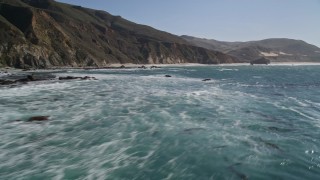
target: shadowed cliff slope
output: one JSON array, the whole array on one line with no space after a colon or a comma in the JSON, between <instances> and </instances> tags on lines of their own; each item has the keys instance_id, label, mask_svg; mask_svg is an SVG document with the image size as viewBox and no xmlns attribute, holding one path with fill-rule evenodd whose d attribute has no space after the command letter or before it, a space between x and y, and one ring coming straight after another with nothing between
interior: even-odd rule
<instances>
[{"instance_id":1,"label":"shadowed cliff slope","mask_svg":"<svg viewBox=\"0 0 320 180\"><path fill-rule=\"evenodd\" d=\"M8 66L20 68L33 67L42 68L54 66L106 66L111 63L135 63L139 64L156 63L203 63L207 64L228 63L237 62L236 58L220 52L210 50L192 45L181 37L157 30L148 26L136 24L126 20L119 16L114 16L104 11L94 10L62 3L59 3L52 0L0 0L0 66Z\"/></svg>"}]
</instances>

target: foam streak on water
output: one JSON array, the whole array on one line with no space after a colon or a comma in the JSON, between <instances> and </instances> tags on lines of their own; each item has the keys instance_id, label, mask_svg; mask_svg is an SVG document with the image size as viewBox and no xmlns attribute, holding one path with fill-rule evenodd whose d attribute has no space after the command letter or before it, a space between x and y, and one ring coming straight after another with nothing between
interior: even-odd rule
<instances>
[{"instance_id":1,"label":"foam streak on water","mask_svg":"<svg viewBox=\"0 0 320 180\"><path fill-rule=\"evenodd\" d=\"M320 66L237 66L219 67L212 66L208 67L168 67L152 70L92 70L88 71L76 70L51 72L58 76L72 75L77 76L95 76L98 81L83 81L79 80L63 81L38 82L12 88L0 87L0 179L247 179L320 179L320 130L320 82L318 78L320 74ZM31 116L51 116L48 122L36 123L26 122ZM201 81L206 78L211 78L211 81ZM163 77L170 73L171 78Z\"/></svg>"}]
</instances>

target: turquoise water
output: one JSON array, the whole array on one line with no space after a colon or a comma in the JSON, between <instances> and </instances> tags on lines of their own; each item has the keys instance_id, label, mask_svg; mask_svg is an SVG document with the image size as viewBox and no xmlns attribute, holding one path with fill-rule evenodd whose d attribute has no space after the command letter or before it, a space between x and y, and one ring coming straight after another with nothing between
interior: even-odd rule
<instances>
[{"instance_id":1,"label":"turquoise water","mask_svg":"<svg viewBox=\"0 0 320 180\"><path fill-rule=\"evenodd\" d=\"M12 88L0 86L0 179L163 179L194 179L198 180L215 179L320 179L320 66L211 66L207 67L168 67L150 70L80 70L58 71L51 72L58 76L72 75L77 76L95 76L98 80L82 80L38 82ZM35 123L26 122L31 116L50 116L49 122ZM213 80L204 82L203 78L210 78ZM164 77L168 73L172 78Z\"/></svg>"}]
</instances>

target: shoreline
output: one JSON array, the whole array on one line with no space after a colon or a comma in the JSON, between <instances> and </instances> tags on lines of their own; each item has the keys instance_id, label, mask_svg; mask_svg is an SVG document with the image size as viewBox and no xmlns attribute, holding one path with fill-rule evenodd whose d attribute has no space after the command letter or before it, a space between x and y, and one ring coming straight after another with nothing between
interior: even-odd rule
<instances>
[{"instance_id":1,"label":"shoreline","mask_svg":"<svg viewBox=\"0 0 320 180\"><path fill-rule=\"evenodd\" d=\"M120 64L109 64L108 66L100 67L93 66L83 67L72 67L68 66L52 67L39 69L35 68L25 69L20 69L12 67L1 67L0 69L0 73L2 73L12 71L24 71L45 70L58 70L75 69L84 70L105 69L129 69L136 68L143 69L154 68L154 69L166 67L198 67L215 66L219 67L220 65L221 67L228 66L300 66L305 65L312 66L316 66L320 65L320 62L271 62L269 65L261 64L250 65L250 63L240 63L218 64L209 64L191 63L169 64L134 64L130 63Z\"/></svg>"},{"instance_id":2,"label":"shoreline","mask_svg":"<svg viewBox=\"0 0 320 180\"><path fill-rule=\"evenodd\" d=\"M287 65L285 66L289 65L287 66L296 65L317 65L315 66L320 65L320 62L272 62L268 65Z\"/></svg>"},{"instance_id":3,"label":"shoreline","mask_svg":"<svg viewBox=\"0 0 320 180\"><path fill-rule=\"evenodd\" d=\"M210 64L190 63L169 64L139 64L126 63L122 64L109 64L108 66L100 67L89 66L87 67L57 67L45 68L50 70L55 69L59 70L60 69L84 69L88 70L93 69L124 69L139 68L143 69L142 67L150 68L154 68L173 67L199 67L214 66L212 67L218 66L216 67L223 66L266 66L266 65L264 64L258 64L252 65L249 63L236 63L216 64ZM320 62L272 62L269 64L267 66L281 66L281 65L285 66L300 65L316 65L314 66L320 65Z\"/></svg>"},{"instance_id":4,"label":"shoreline","mask_svg":"<svg viewBox=\"0 0 320 180\"><path fill-rule=\"evenodd\" d=\"M137 64L111 64L106 67L52 67L44 69L19 69L8 67L4 68L0 68L0 85L9 85L17 83L23 83L31 81L40 81L49 79L51 78L46 78L40 77L34 78L34 73L47 72L70 72L69 70L80 70L79 72L83 70L135 70L142 69L140 70L146 69L153 70L151 69L172 68L197 67L217 67L222 69L227 68L234 68L243 66L246 67L250 67L254 68L254 66L262 67L271 66L302 66L319 66L320 63L300 62L278 62L276 63L272 63L267 65L261 64L252 65L248 63L241 63L219 64L200 64L196 63L174 64L149 64L145 65ZM65 77L59 77L59 80L80 79L84 80L85 79L92 79L96 80L96 78L87 76L82 77L65 75Z\"/></svg>"},{"instance_id":5,"label":"shoreline","mask_svg":"<svg viewBox=\"0 0 320 180\"><path fill-rule=\"evenodd\" d=\"M136 68L143 69L144 66L147 69L153 68L155 69L159 68L172 67L204 67L211 66L215 67L234 66L299 66L301 65L316 66L320 65L320 62L271 62L271 63L267 65L263 64L258 64L252 65L249 63L238 63L218 64L210 64L190 63L170 64L134 64L130 63L120 64L111 64L107 66L101 67L57 67L45 68L49 70L70 69L82 69L86 70L101 69L131 69Z\"/></svg>"}]
</instances>

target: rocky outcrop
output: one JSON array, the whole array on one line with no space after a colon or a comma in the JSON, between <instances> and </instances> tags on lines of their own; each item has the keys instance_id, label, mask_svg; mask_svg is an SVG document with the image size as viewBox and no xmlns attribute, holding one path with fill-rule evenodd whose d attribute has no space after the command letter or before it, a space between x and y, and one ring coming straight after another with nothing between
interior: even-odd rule
<instances>
[{"instance_id":1,"label":"rocky outcrop","mask_svg":"<svg viewBox=\"0 0 320 180\"><path fill-rule=\"evenodd\" d=\"M52 80L56 77L53 75L51 75L36 77L32 74L28 74L30 75L23 75L25 76L17 75L10 75L9 78L11 79L0 79L0 85L4 85L21 84L25 84L29 82L40 81L47 81Z\"/></svg>"},{"instance_id":2,"label":"rocky outcrop","mask_svg":"<svg viewBox=\"0 0 320 180\"><path fill-rule=\"evenodd\" d=\"M34 74L30 74L22 76L18 74L16 75L12 75L8 77L11 79L0 79L0 85L12 85L21 84L25 84L29 82L40 81L46 81L55 80L55 76L50 74L44 75L39 75L35 76ZM57 79L62 80L98 80L94 77L86 76L82 77L72 76L66 76L64 77L60 77Z\"/></svg>"},{"instance_id":3,"label":"rocky outcrop","mask_svg":"<svg viewBox=\"0 0 320 180\"><path fill-rule=\"evenodd\" d=\"M263 57L252 61L250 61L251 66L252 65L257 64L263 64L267 65L270 64L270 60Z\"/></svg>"},{"instance_id":4,"label":"rocky outcrop","mask_svg":"<svg viewBox=\"0 0 320 180\"><path fill-rule=\"evenodd\" d=\"M215 51L209 50L192 45L180 37L142 25L136 24L126 20L119 16L113 16L106 12L56 2L52 0L0 0L0 66L9 66L19 68L28 68L32 67L43 68L58 66L81 67L85 67L89 66L100 67L106 66L111 63L160 64L185 63L198 63L213 64L237 62L237 58Z\"/></svg>"}]
</instances>

